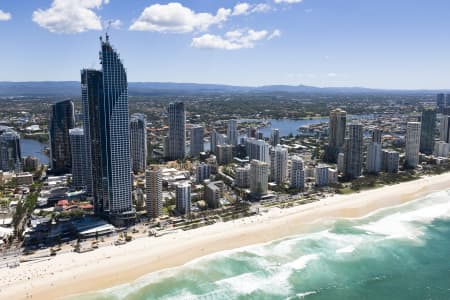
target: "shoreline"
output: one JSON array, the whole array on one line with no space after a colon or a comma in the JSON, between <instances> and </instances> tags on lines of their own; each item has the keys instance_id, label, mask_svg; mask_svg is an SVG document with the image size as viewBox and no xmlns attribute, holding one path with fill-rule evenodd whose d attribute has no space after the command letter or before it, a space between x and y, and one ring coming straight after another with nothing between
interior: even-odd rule
<instances>
[{"instance_id":1,"label":"shoreline","mask_svg":"<svg viewBox=\"0 0 450 300\"><path fill-rule=\"evenodd\" d=\"M429 176L416 180L347 195L335 195L316 202L285 209L271 208L259 215L176 233L156 238L152 237L138 239L121 246L106 246L89 253L65 253L37 263L27 262L14 269L0 268L0 295L6 299L29 299L32 294L32 299L55 299L92 292L135 281L147 274L180 266L205 256L220 252L268 242L300 234L314 231L325 221L343 218L360 218L384 208L400 205L439 191L450 189L450 173L439 175Z\"/></svg>"}]
</instances>

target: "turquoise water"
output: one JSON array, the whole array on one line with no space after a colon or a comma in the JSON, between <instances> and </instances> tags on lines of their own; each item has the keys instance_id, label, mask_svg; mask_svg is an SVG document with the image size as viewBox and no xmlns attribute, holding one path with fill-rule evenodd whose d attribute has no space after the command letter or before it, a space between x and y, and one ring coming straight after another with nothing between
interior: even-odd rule
<instances>
[{"instance_id":1,"label":"turquoise water","mask_svg":"<svg viewBox=\"0 0 450 300\"><path fill-rule=\"evenodd\" d=\"M361 219L331 221L319 232L296 236L268 243L215 254L196 260L181 267L150 274L132 283L115 287L92 294L75 297L82 300L115 299L142 300L151 299L331 299L450 299L450 192L439 192L402 206L382 210Z\"/></svg>"}]
</instances>

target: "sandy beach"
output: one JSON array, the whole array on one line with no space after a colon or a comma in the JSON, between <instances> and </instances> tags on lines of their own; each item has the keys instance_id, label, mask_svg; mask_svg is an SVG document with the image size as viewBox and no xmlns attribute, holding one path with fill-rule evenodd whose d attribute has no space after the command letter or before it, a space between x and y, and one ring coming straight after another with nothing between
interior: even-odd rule
<instances>
[{"instance_id":1,"label":"sandy beach","mask_svg":"<svg viewBox=\"0 0 450 300\"><path fill-rule=\"evenodd\" d=\"M141 238L121 246L106 246L94 251L81 254L75 253L64 253L43 261L22 263L19 267L11 269L5 268L0 269L0 299L58 299L66 296L98 290L129 282L149 273L168 268L179 266L200 257L217 252L270 241L315 230L322 221L338 218L351 218L362 217L379 209L404 203L424 196L433 192L450 189L450 173L449 173L400 184L348 195L336 195L317 202L286 209L273 208L259 215L228 222L216 224L189 231L176 233L156 238L155 237Z\"/></svg>"}]
</instances>

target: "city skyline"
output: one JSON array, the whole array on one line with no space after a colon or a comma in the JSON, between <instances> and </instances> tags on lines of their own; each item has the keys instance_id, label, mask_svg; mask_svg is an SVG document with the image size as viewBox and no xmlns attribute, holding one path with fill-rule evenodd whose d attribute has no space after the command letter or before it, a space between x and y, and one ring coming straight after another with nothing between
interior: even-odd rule
<instances>
[{"instance_id":1,"label":"city skyline","mask_svg":"<svg viewBox=\"0 0 450 300\"><path fill-rule=\"evenodd\" d=\"M445 78L449 78L450 62L445 51L448 41L448 19L445 14L450 4L442 0L434 1L432 5L416 1L363 3L353 0L337 3L319 0L287 1L224 1L220 3L212 1L183 1L170 3L153 1L125 3L114 0L75 1L46 0L33 3L22 1L0 1L0 32L6 41L3 51L10 59L4 62L5 75L0 80L25 81L48 80L76 80L78 76L76 70L83 66L97 67L96 49L89 41L102 35L111 19L110 32L126 60L130 75L129 81L211 83L254 86L277 84L325 86L361 86L373 88L418 89L444 89L449 87ZM35 44L33 57L24 55L25 43ZM74 17L65 18L69 6L72 10ZM182 21L173 22L174 16L183 16ZM428 50L434 43L441 46L432 48L432 56ZM165 16L164 22L159 21L158 16ZM74 46L84 44L82 48Z\"/></svg>"}]
</instances>

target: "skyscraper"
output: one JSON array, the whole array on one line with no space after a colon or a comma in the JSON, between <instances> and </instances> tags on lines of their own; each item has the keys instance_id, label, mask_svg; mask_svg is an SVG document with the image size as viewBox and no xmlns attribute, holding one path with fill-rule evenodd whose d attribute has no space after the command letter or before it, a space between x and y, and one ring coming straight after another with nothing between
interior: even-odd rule
<instances>
[{"instance_id":1,"label":"skyscraper","mask_svg":"<svg viewBox=\"0 0 450 300\"><path fill-rule=\"evenodd\" d=\"M256 160L252 160L250 163L250 190L253 195L257 197L267 194L268 190L269 165L265 162Z\"/></svg>"},{"instance_id":2,"label":"skyscraper","mask_svg":"<svg viewBox=\"0 0 450 300\"><path fill-rule=\"evenodd\" d=\"M397 173L399 168L399 153L395 151L389 150L382 150L382 170L383 172L392 173Z\"/></svg>"},{"instance_id":3,"label":"skyscraper","mask_svg":"<svg viewBox=\"0 0 450 300\"><path fill-rule=\"evenodd\" d=\"M298 156L294 156L291 160L291 168L290 183L290 187L295 189L299 189L303 190L305 186L305 182L304 165L303 160L299 157Z\"/></svg>"},{"instance_id":4,"label":"skyscraper","mask_svg":"<svg viewBox=\"0 0 450 300\"><path fill-rule=\"evenodd\" d=\"M288 150L280 145L277 145L273 150L272 155L273 159L271 159L271 177L273 181L277 184L281 184L287 180L288 172Z\"/></svg>"},{"instance_id":5,"label":"skyscraper","mask_svg":"<svg viewBox=\"0 0 450 300\"><path fill-rule=\"evenodd\" d=\"M336 162L338 154L344 145L346 126L347 115L346 111L338 108L330 112L329 123L329 141L328 146L326 149L326 160L332 162Z\"/></svg>"},{"instance_id":6,"label":"skyscraper","mask_svg":"<svg viewBox=\"0 0 450 300\"><path fill-rule=\"evenodd\" d=\"M406 153L405 157L407 166L413 168L417 167L419 160L420 141L421 123L419 122L408 122L407 125L405 142L406 140Z\"/></svg>"},{"instance_id":7,"label":"skyscraper","mask_svg":"<svg viewBox=\"0 0 450 300\"><path fill-rule=\"evenodd\" d=\"M378 174L381 170L382 148L381 144L373 142L370 142L367 147L366 168L367 173L376 174Z\"/></svg>"},{"instance_id":8,"label":"skyscraper","mask_svg":"<svg viewBox=\"0 0 450 300\"><path fill-rule=\"evenodd\" d=\"M162 175L161 170L157 167L152 167L145 172L146 183L145 187L146 191L146 206L147 214L152 218L158 218L162 213Z\"/></svg>"},{"instance_id":9,"label":"skyscraper","mask_svg":"<svg viewBox=\"0 0 450 300\"><path fill-rule=\"evenodd\" d=\"M439 132L440 130L440 140L446 142L446 143L450 143L450 116L446 115L443 115L440 120L440 127Z\"/></svg>"},{"instance_id":10,"label":"skyscraper","mask_svg":"<svg viewBox=\"0 0 450 300\"><path fill-rule=\"evenodd\" d=\"M270 162L270 155L269 150L270 146L263 140L257 140L254 138L248 138L246 141L246 149L249 160L257 160L265 162L269 164Z\"/></svg>"},{"instance_id":11,"label":"skyscraper","mask_svg":"<svg viewBox=\"0 0 450 300\"><path fill-rule=\"evenodd\" d=\"M435 137L436 125L436 110L431 108L427 108L422 111L421 120L421 129L420 148L420 152L421 152L427 155L432 155L434 148Z\"/></svg>"},{"instance_id":12,"label":"skyscraper","mask_svg":"<svg viewBox=\"0 0 450 300\"><path fill-rule=\"evenodd\" d=\"M181 214L190 214L191 210L191 186L189 182L183 182L185 183L180 183L176 185L176 210Z\"/></svg>"},{"instance_id":13,"label":"skyscraper","mask_svg":"<svg viewBox=\"0 0 450 300\"><path fill-rule=\"evenodd\" d=\"M76 189L85 189L86 182L85 184L86 169L85 144L85 140L84 133L83 129L79 128L69 129L70 144L71 148L72 164L72 187Z\"/></svg>"},{"instance_id":14,"label":"skyscraper","mask_svg":"<svg viewBox=\"0 0 450 300\"><path fill-rule=\"evenodd\" d=\"M221 145L217 145L216 148L217 163L220 165L223 165L231 163L233 158L233 145L223 144Z\"/></svg>"},{"instance_id":15,"label":"skyscraper","mask_svg":"<svg viewBox=\"0 0 450 300\"><path fill-rule=\"evenodd\" d=\"M345 146L344 159L344 175L349 179L353 179L361 176L362 166L363 142L363 128L362 124L350 124L348 127L348 138L346 138Z\"/></svg>"},{"instance_id":16,"label":"skyscraper","mask_svg":"<svg viewBox=\"0 0 450 300\"><path fill-rule=\"evenodd\" d=\"M94 199L94 206L96 213L107 216L116 224L122 225L135 216L132 207L131 187L132 189L129 123L127 74L118 54L109 42L110 37L106 36L106 41L101 40L101 49L100 58L102 67L102 71L92 70L83 70L81 75L84 128L88 164L90 165L88 177L88 181L91 186Z\"/></svg>"},{"instance_id":17,"label":"skyscraper","mask_svg":"<svg viewBox=\"0 0 450 300\"><path fill-rule=\"evenodd\" d=\"M185 124L185 114L184 103L180 102L170 103L168 109L168 118L169 132L168 136L169 140L168 149L168 158L172 160L184 159L186 155L185 150L186 133Z\"/></svg>"},{"instance_id":18,"label":"skyscraper","mask_svg":"<svg viewBox=\"0 0 450 300\"><path fill-rule=\"evenodd\" d=\"M0 170L6 172L13 171L18 173L22 171L22 163L20 141L20 136L13 130L3 126L0 126Z\"/></svg>"},{"instance_id":19,"label":"skyscraper","mask_svg":"<svg viewBox=\"0 0 450 300\"><path fill-rule=\"evenodd\" d=\"M280 133L279 129L272 129L270 142L273 147L278 146L276 145L280 144Z\"/></svg>"},{"instance_id":20,"label":"skyscraper","mask_svg":"<svg viewBox=\"0 0 450 300\"><path fill-rule=\"evenodd\" d=\"M53 173L58 174L70 173L72 164L71 151L69 136L69 130L75 127L74 110L74 106L72 100L65 100L52 105L52 111L49 124L50 154L51 157L50 162L50 166Z\"/></svg>"},{"instance_id":21,"label":"skyscraper","mask_svg":"<svg viewBox=\"0 0 450 300\"><path fill-rule=\"evenodd\" d=\"M131 116L130 121L130 147L131 155L132 169L135 174L144 172L146 168L147 162L147 140L146 119L145 115L140 113L136 113Z\"/></svg>"},{"instance_id":22,"label":"skyscraper","mask_svg":"<svg viewBox=\"0 0 450 300\"><path fill-rule=\"evenodd\" d=\"M205 151L204 150L204 127L202 126L193 126L191 129L190 151L190 153L191 157L199 157L201 152Z\"/></svg>"},{"instance_id":23,"label":"skyscraper","mask_svg":"<svg viewBox=\"0 0 450 300\"><path fill-rule=\"evenodd\" d=\"M238 143L237 123L237 120L229 120L228 123L227 131L228 143L229 144L233 146L236 146Z\"/></svg>"},{"instance_id":24,"label":"skyscraper","mask_svg":"<svg viewBox=\"0 0 450 300\"><path fill-rule=\"evenodd\" d=\"M366 168L367 173L377 174L381 171L382 149L382 131L376 127L372 132L372 141L367 145Z\"/></svg>"},{"instance_id":25,"label":"skyscraper","mask_svg":"<svg viewBox=\"0 0 450 300\"><path fill-rule=\"evenodd\" d=\"M440 93L441 94L437 94L436 99L437 112L440 113L444 113L447 105L446 100L446 98L444 94Z\"/></svg>"},{"instance_id":26,"label":"skyscraper","mask_svg":"<svg viewBox=\"0 0 450 300\"><path fill-rule=\"evenodd\" d=\"M329 173L329 166L327 165L319 164L315 169L315 182L316 186L321 187L326 186L328 185Z\"/></svg>"}]
</instances>

